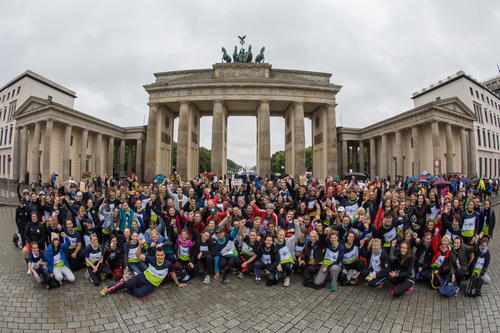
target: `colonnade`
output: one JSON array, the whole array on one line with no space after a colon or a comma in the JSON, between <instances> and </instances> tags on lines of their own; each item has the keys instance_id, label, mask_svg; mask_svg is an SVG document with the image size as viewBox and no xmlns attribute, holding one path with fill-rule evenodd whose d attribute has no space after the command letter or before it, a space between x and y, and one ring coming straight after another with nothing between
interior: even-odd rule
<instances>
[{"instance_id":1,"label":"colonnade","mask_svg":"<svg viewBox=\"0 0 500 333\"><path fill-rule=\"evenodd\" d=\"M474 134L470 128L436 120L407 127L400 127L394 130L373 135L361 135L361 139L347 135L340 137L341 160L340 165L341 174L351 171L356 172L364 172L382 177L409 176L418 176L425 170L431 173L449 173L458 172L468 175L476 174L476 151Z\"/></svg>"},{"instance_id":2,"label":"colonnade","mask_svg":"<svg viewBox=\"0 0 500 333\"><path fill-rule=\"evenodd\" d=\"M133 171L142 179L143 161L143 140L126 138L109 134L104 134L89 130L83 126L74 125L50 119L24 124L16 127L13 148L13 173L14 179L22 178L28 169L32 181L38 178L41 173L43 183L48 183L53 172L58 172L60 177L64 180L74 177L79 180L84 174L99 175L130 175ZM135 150L135 161L131 160Z\"/></svg>"},{"instance_id":3,"label":"colonnade","mask_svg":"<svg viewBox=\"0 0 500 333\"><path fill-rule=\"evenodd\" d=\"M180 103L178 113L163 104L150 104L150 109L147 133L145 158L148 162L145 169L145 174L147 179L161 172L167 174L171 173L171 156L173 149L173 120L178 115L177 173L184 179L196 177L199 172L199 155L200 121L201 115L212 115L211 171L220 176L227 174L227 120L231 113L227 102L223 100L215 100L210 103L212 107L211 114L203 113L199 110L195 101L184 101ZM297 176L305 172L305 156L304 121L305 117L310 117L312 121L313 149L313 173L319 177L324 177L337 174L337 143L335 119L335 104L329 104L317 105L313 111L306 116L304 110L304 103L296 101L290 101L284 111L273 113L285 118L285 172ZM257 117L256 170L260 175L268 175L271 169L270 160L271 156L270 133L271 101L263 99L258 101L255 111L250 113Z\"/></svg>"}]
</instances>

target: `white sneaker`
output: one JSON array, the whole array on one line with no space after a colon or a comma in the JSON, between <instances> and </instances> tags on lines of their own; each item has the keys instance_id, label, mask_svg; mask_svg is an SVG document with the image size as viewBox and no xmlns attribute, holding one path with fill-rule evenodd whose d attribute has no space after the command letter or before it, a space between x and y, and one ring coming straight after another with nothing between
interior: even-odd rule
<instances>
[{"instance_id":1,"label":"white sneaker","mask_svg":"<svg viewBox=\"0 0 500 333\"><path fill-rule=\"evenodd\" d=\"M244 277L243 273L244 272L238 272L238 278L243 279L243 275Z\"/></svg>"},{"instance_id":2,"label":"white sneaker","mask_svg":"<svg viewBox=\"0 0 500 333\"><path fill-rule=\"evenodd\" d=\"M286 277L284 280L283 286L286 287L288 287L290 284L290 277Z\"/></svg>"},{"instance_id":3,"label":"white sneaker","mask_svg":"<svg viewBox=\"0 0 500 333\"><path fill-rule=\"evenodd\" d=\"M32 273L30 269L28 267L27 274L28 276L32 275Z\"/></svg>"},{"instance_id":4,"label":"white sneaker","mask_svg":"<svg viewBox=\"0 0 500 333\"><path fill-rule=\"evenodd\" d=\"M210 275L208 274L206 274L203 281L204 284L208 284L210 281Z\"/></svg>"}]
</instances>

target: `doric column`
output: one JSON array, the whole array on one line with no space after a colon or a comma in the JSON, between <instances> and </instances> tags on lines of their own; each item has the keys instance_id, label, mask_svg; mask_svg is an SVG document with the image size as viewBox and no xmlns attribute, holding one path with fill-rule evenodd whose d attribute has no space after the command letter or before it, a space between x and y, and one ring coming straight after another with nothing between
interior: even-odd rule
<instances>
[{"instance_id":1,"label":"doric column","mask_svg":"<svg viewBox=\"0 0 500 333\"><path fill-rule=\"evenodd\" d=\"M358 164L358 146L357 142L354 142L352 145L351 152L352 150L352 168L353 172L357 172L359 171Z\"/></svg>"},{"instance_id":2,"label":"doric column","mask_svg":"<svg viewBox=\"0 0 500 333\"><path fill-rule=\"evenodd\" d=\"M412 139L412 161L413 165L412 176L415 176L420 174L423 170L420 169L420 154L419 133L418 126L413 126L411 131Z\"/></svg>"},{"instance_id":3,"label":"doric column","mask_svg":"<svg viewBox=\"0 0 500 333\"><path fill-rule=\"evenodd\" d=\"M403 161L402 140L402 135L401 130L397 130L395 134L395 147L396 161L396 165L395 176L400 175L404 178L403 171Z\"/></svg>"},{"instance_id":4,"label":"doric column","mask_svg":"<svg viewBox=\"0 0 500 333\"><path fill-rule=\"evenodd\" d=\"M359 161L360 165L359 170L361 172L365 172L365 164L364 147L364 141L360 141L359 144Z\"/></svg>"},{"instance_id":5,"label":"doric column","mask_svg":"<svg viewBox=\"0 0 500 333\"><path fill-rule=\"evenodd\" d=\"M78 177L81 178L83 175L83 173L88 171L86 167L87 155L87 151L88 145L87 147L88 139L88 130L86 129L82 129L81 141L80 158L80 173Z\"/></svg>"},{"instance_id":6,"label":"doric column","mask_svg":"<svg viewBox=\"0 0 500 333\"><path fill-rule=\"evenodd\" d=\"M17 182L19 179L21 174L20 170L21 142L21 132L22 128L20 127L15 127L14 138L12 156L12 169L13 179Z\"/></svg>"},{"instance_id":7,"label":"doric column","mask_svg":"<svg viewBox=\"0 0 500 333\"><path fill-rule=\"evenodd\" d=\"M149 163L145 163L144 178L151 181L155 175L157 170L156 166L159 164L157 152L159 149L159 140L157 132L158 124L158 106L155 104L150 104L150 108L148 122L147 132L146 136L145 159ZM169 144L171 143L169 139ZM170 174L166 175L169 176Z\"/></svg>"},{"instance_id":8,"label":"doric column","mask_svg":"<svg viewBox=\"0 0 500 333\"><path fill-rule=\"evenodd\" d=\"M342 138L341 143L341 148L342 158L341 156L342 162L342 172L340 173L344 174L348 172L348 158L349 160L348 153L348 144L346 139Z\"/></svg>"},{"instance_id":9,"label":"doric column","mask_svg":"<svg viewBox=\"0 0 500 333\"><path fill-rule=\"evenodd\" d=\"M454 171L453 161L454 149L453 141L452 130L451 124L447 123L445 124L446 134L446 172L448 175Z\"/></svg>"},{"instance_id":10,"label":"doric column","mask_svg":"<svg viewBox=\"0 0 500 333\"><path fill-rule=\"evenodd\" d=\"M388 174L388 160L389 158L387 152L387 134L383 134L381 137L381 173L380 177L387 178Z\"/></svg>"},{"instance_id":11,"label":"doric column","mask_svg":"<svg viewBox=\"0 0 500 333\"><path fill-rule=\"evenodd\" d=\"M132 173L132 153L133 147L132 143L130 143L128 144L127 159L127 176L130 176Z\"/></svg>"},{"instance_id":12,"label":"doric column","mask_svg":"<svg viewBox=\"0 0 500 333\"><path fill-rule=\"evenodd\" d=\"M113 176L114 162L114 137L109 137L108 150L107 158L108 156L107 163L107 173L109 177Z\"/></svg>"},{"instance_id":13,"label":"doric column","mask_svg":"<svg viewBox=\"0 0 500 333\"><path fill-rule=\"evenodd\" d=\"M102 134L99 133L97 136L96 150L95 153L95 172L97 176L101 176L103 175L102 168L102 161L101 157L103 153L102 146Z\"/></svg>"},{"instance_id":14,"label":"doric column","mask_svg":"<svg viewBox=\"0 0 500 333\"><path fill-rule=\"evenodd\" d=\"M211 166L211 171L215 173L218 177L222 177L227 169L227 160L224 155L225 137L226 139L225 130L225 126L226 116L223 101L218 100L213 103L212 137L212 141ZM257 167L259 165L257 159Z\"/></svg>"},{"instance_id":15,"label":"doric column","mask_svg":"<svg viewBox=\"0 0 500 333\"><path fill-rule=\"evenodd\" d=\"M330 176L338 175L339 165L338 167L337 152L337 136L335 120L335 103L327 104L316 109L311 115L312 154L312 173L314 177L323 178Z\"/></svg>"},{"instance_id":16,"label":"doric column","mask_svg":"<svg viewBox=\"0 0 500 333\"><path fill-rule=\"evenodd\" d=\"M468 148L467 135L465 128L461 127L463 128L460 128L460 135L461 155L461 172L462 174L469 175L468 166L468 156L467 152Z\"/></svg>"},{"instance_id":17,"label":"doric column","mask_svg":"<svg viewBox=\"0 0 500 333\"><path fill-rule=\"evenodd\" d=\"M42 183L46 183L50 182L50 178L51 172L50 168L51 150L51 141L53 129L53 120L49 118L46 122L44 135L43 146L43 164Z\"/></svg>"},{"instance_id":18,"label":"doric column","mask_svg":"<svg viewBox=\"0 0 500 333\"><path fill-rule=\"evenodd\" d=\"M142 151L143 141L140 139L138 139L136 145L136 157L135 168L135 172L139 181L142 181L143 178L142 177L143 174L142 169Z\"/></svg>"},{"instance_id":19,"label":"doric column","mask_svg":"<svg viewBox=\"0 0 500 333\"><path fill-rule=\"evenodd\" d=\"M189 102L181 102L179 111L178 130L177 156L177 171L183 180L186 180L188 171L188 143L190 139L189 134Z\"/></svg>"},{"instance_id":20,"label":"doric column","mask_svg":"<svg viewBox=\"0 0 500 333\"><path fill-rule=\"evenodd\" d=\"M476 147L474 134L472 129L471 129L466 132L468 132L469 140L469 163L470 161L469 167L469 171L470 175L474 176L475 175L477 171L476 167L477 163L476 152Z\"/></svg>"},{"instance_id":21,"label":"doric column","mask_svg":"<svg viewBox=\"0 0 500 333\"><path fill-rule=\"evenodd\" d=\"M21 143L19 161L20 168L19 173L20 174L19 178L24 178L24 174L26 173L28 167L27 166L28 141L28 128L26 125L22 128L21 133L21 137L20 139Z\"/></svg>"},{"instance_id":22,"label":"doric column","mask_svg":"<svg viewBox=\"0 0 500 333\"><path fill-rule=\"evenodd\" d=\"M125 173L125 139L122 138L120 141L119 160L119 170L120 176L124 175Z\"/></svg>"},{"instance_id":23,"label":"doric column","mask_svg":"<svg viewBox=\"0 0 500 333\"><path fill-rule=\"evenodd\" d=\"M72 126L66 123L64 140L63 153L63 161L62 180L66 182L69 178L71 173L70 166L70 160L71 142Z\"/></svg>"},{"instance_id":24,"label":"doric column","mask_svg":"<svg viewBox=\"0 0 500 333\"><path fill-rule=\"evenodd\" d=\"M40 140L40 124L38 121L35 125L33 140L32 153L32 159L31 157L32 165L32 169L31 176L30 178L35 181L38 180L38 176L40 172L40 164L39 166L40 158L39 160L40 152L40 146L39 148Z\"/></svg>"},{"instance_id":25,"label":"doric column","mask_svg":"<svg viewBox=\"0 0 500 333\"><path fill-rule=\"evenodd\" d=\"M370 154L370 158L369 156L370 162L369 160L370 168L370 178L374 180L377 175L376 168L377 164L376 161L376 143L375 138L370 138L369 148Z\"/></svg>"},{"instance_id":26,"label":"doric column","mask_svg":"<svg viewBox=\"0 0 500 333\"><path fill-rule=\"evenodd\" d=\"M303 104L295 101L287 110L285 114L286 121L285 122L285 169L286 173L293 174L296 180L298 180L299 176L305 172L305 154L304 121L304 111Z\"/></svg>"},{"instance_id":27,"label":"doric column","mask_svg":"<svg viewBox=\"0 0 500 333\"><path fill-rule=\"evenodd\" d=\"M432 121L431 125L432 133L433 154L433 167L435 167L434 162L436 160L441 160L440 150L439 125L437 121Z\"/></svg>"},{"instance_id":28,"label":"doric column","mask_svg":"<svg viewBox=\"0 0 500 333\"><path fill-rule=\"evenodd\" d=\"M264 177L270 173L270 107L268 101L261 101L258 107L257 114L257 164L256 162L257 169L257 173Z\"/></svg>"}]
</instances>

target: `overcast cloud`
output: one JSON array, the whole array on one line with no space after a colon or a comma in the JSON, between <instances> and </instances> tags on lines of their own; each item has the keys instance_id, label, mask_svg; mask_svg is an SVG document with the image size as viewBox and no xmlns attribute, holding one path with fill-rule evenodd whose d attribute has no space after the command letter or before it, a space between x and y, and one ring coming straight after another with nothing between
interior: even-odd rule
<instances>
[{"instance_id":1,"label":"overcast cloud","mask_svg":"<svg viewBox=\"0 0 500 333\"><path fill-rule=\"evenodd\" d=\"M221 59L220 47L231 48L237 43L236 34L247 34L246 41L256 49L266 45L266 60L275 68L299 69L333 73L332 82L344 86L337 96L337 124L349 127L362 127L412 108L411 94L462 69L480 81L497 74L496 64L500 62L499 24L500 20L500 1L448 1L256 1L119 1L2 1L0 28L1 41L0 70L2 85L28 68L77 92L76 109L122 126L140 126L147 117L147 94L141 86L155 81L152 73L182 69L209 68ZM255 165L255 119L231 117L228 124L228 156L239 164ZM271 152L284 149L284 120L272 117ZM202 118L201 145L210 148L211 118ZM306 144L310 144L310 122L306 122Z\"/></svg>"}]
</instances>

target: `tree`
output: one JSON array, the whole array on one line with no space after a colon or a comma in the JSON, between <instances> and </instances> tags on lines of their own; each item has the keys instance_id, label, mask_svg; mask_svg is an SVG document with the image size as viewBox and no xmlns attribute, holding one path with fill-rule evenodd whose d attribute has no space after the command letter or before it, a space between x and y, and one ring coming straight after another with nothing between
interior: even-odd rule
<instances>
[{"instance_id":1,"label":"tree","mask_svg":"<svg viewBox=\"0 0 500 333\"><path fill-rule=\"evenodd\" d=\"M230 159L227 159L227 170L230 171L234 172L238 172L241 167L241 166L236 163Z\"/></svg>"},{"instance_id":2,"label":"tree","mask_svg":"<svg viewBox=\"0 0 500 333\"><path fill-rule=\"evenodd\" d=\"M285 160L285 155L284 151L276 151L271 157L271 172L276 173L280 173L280 174L284 172Z\"/></svg>"},{"instance_id":3,"label":"tree","mask_svg":"<svg viewBox=\"0 0 500 333\"><path fill-rule=\"evenodd\" d=\"M207 149L203 147L199 147L199 169L200 173L205 172L209 172L211 169L211 150Z\"/></svg>"},{"instance_id":4,"label":"tree","mask_svg":"<svg viewBox=\"0 0 500 333\"><path fill-rule=\"evenodd\" d=\"M305 149L306 169L306 171L312 172L312 147L310 146Z\"/></svg>"}]
</instances>

